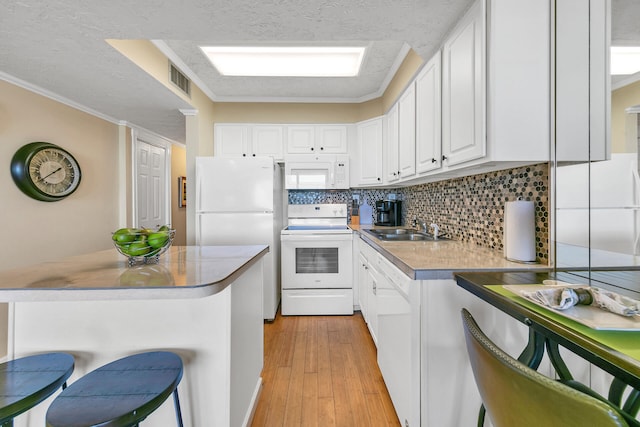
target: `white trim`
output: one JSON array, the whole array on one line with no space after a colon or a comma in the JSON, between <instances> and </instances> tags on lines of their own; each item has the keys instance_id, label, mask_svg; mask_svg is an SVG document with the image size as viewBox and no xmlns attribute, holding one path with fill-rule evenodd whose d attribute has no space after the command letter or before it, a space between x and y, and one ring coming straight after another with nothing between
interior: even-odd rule
<instances>
[{"instance_id":1,"label":"white trim","mask_svg":"<svg viewBox=\"0 0 640 427\"><path fill-rule=\"evenodd\" d=\"M125 120L123 120L118 123L120 124L129 127L130 129L138 131L145 135L149 138L153 138L162 140L168 144L181 146L186 148L186 144L176 141L170 139L159 134L142 127L136 125Z\"/></svg>"},{"instance_id":2,"label":"white trim","mask_svg":"<svg viewBox=\"0 0 640 427\"><path fill-rule=\"evenodd\" d=\"M186 145L180 142L170 140L160 135L128 121L114 118L84 105L78 103L41 87L30 83L8 74L4 72L0 71L0 80L4 81L57 102L106 121L121 126L126 126L130 128L137 128L155 136L166 140L173 144L179 145L185 147ZM188 109L179 109L183 114L188 115L184 112L193 111Z\"/></svg>"},{"instance_id":3,"label":"white trim","mask_svg":"<svg viewBox=\"0 0 640 427\"><path fill-rule=\"evenodd\" d=\"M377 91L360 97L352 98L335 98L313 97L298 98L294 97L268 97L246 96L239 97L233 96L219 96L212 92L204 82L178 56L163 40L151 40L152 43L172 62L203 92L208 96L211 101L218 102L261 102L284 103L360 103L381 97L403 62L411 47L406 43L404 43L389 71Z\"/></svg>"},{"instance_id":4,"label":"white trim","mask_svg":"<svg viewBox=\"0 0 640 427\"><path fill-rule=\"evenodd\" d=\"M213 101L216 101L216 96L207 86L187 65L163 40L157 40L155 39L150 41L183 73L203 92Z\"/></svg>"},{"instance_id":5,"label":"white trim","mask_svg":"<svg viewBox=\"0 0 640 427\"><path fill-rule=\"evenodd\" d=\"M180 113L181 113L185 116L194 116L198 115L199 112L198 109L179 109Z\"/></svg>"},{"instance_id":6,"label":"white trim","mask_svg":"<svg viewBox=\"0 0 640 427\"><path fill-rule=\"evenodd\" d=\"M41 87L18 78L1 71L0 72L0 80L3 80L27 90L78 110L115 124L120 124L119 120L86 106L78 103Z\"/></svg>"},{"instance_id":7,"label":"white trim","mask_svg":"<svg viewBox=\"0 0 640 427\"><path fill-rule=\"evenodd\" d=\"M629 76L626 78L615 83L611 83L611 90L613 91L634 83L638 81L640 81L640 72L634 74Z\"/></svg>"}]
</instances>

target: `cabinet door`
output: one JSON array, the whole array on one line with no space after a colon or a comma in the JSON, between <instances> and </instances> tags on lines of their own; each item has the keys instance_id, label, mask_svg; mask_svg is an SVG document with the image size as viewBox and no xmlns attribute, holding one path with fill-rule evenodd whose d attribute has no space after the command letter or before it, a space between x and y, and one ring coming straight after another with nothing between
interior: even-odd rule
<instances>
[{"instance_id":1,"label":"cabinet door","mask_svg":"<svg viewBox=\"0 0 640 427\"><path fill-rule=\"evenodd\" d=\"M273 125L254 125L252 128L251 141L252 151L251 156L270 156L277 160L283 159L283 141L284 137L283 132L283 126Z\"/></svg>"},{"instance_id":2,"label":"cabinet door","mask_svg":"<svg viewBox=\"0 0 640 427\"><path fill-rule=\"evenodd\" d=\"M358 185L369 185L382 184L382 173L383 133L382 118L378 118L357 124L358 157L357 159L359 168Z\"/></svg>"},{"instance_id":3,"label":"cabinet door","mask_svg":"<svg viewBox=\"0 0 640 427\"><path fill-rule=\"evenodd\" d=\"M384 152L386 158L385 167L385 182L396 182L399 178L399 165L398 152L399 146L398 123L398 105L396 104L388 111L386 118L387 130L386 128L385 148Z\"/></svg>"},{"instance_id":4,"label":"cabinet door","mask_svg":"<svg viewBox=\"0 0 640 427\"><path fill-rule=\"evenodd\" d=\"M240 124L216 124L214 127L214 155L224 157L238 157L247 156L249 151L248 142L249 126Z\"/></svg>"},{"instance_id":5,"label":"cabinet door","mask_svg":"<svg viewBox=\"0 0 640 427\"><path fill-rule=\"evenodd\" d=\"M357 258L358 266L358 273L359 297L359 303L360 307L364 320L368 323L369 316L368 309L367 290L368 278L367 273L368 269L367 260L361 252Z\"/></svg>"},{"instance_id":6,"label":"cabinet door","mask_svg":"<svg viewBox=\"0 0 640 427\"><path fill-rule=\"evenodd\" d=\"M315 152L324 153L347 153L347 125L321 125L316 128Z\"/></svg>"},{"instance_id":7,"label":"cabinet door","mask_svg":"<svg viewBox=\"0 0 640 427\"><path fill-rule=\"evenodd\" d=\"M412 83L405 91L398 101L398 141L399 149L398 153L399 173L399 177L403 179L409 178L415 175L416 169L416 161L415 150L416 146L415 131L416 116L415 95L415 85Z\"/></svg>"},{"instance_id":8,"label":"cabinet door","mask_svg":"<svg viewBox=\"0 0 640 427\"><path fill-rule=\"evenodd\" d=\"M366 275L367 279L367 304L368 320L367 324L373 340L377 347L378 339L378 319L376 298L379 275L373 268L371 264L369 264Z\"/></svg>"},{"instance_id":9,"label":"cabinet door","mask_svg":"<svg viewBox=\"0 0 640 427\"><path fill-rule=\"evenodd\" d=\"M454 165L486 156L486 140L484 134L485 109L484 104L485 99L484 80L484 22L482 2L476 2L454 30L451 36L443 45L443 75L442 110L443 163L448 166Z\"/></svg>"},{"instance_id":10,"label":"cabinet door","mask_svg":"<svg viewBox=\"0 0 640 427\"><path fill-rule=\"evenodd\" d=\"M300 154L315 153L315 127L308 125L296 125L294 126L288 126L287 135L287 154Z\"/></svg>"},{"instance_id":11,"label":"cabinet door","mask_svg":"<svg viewBox=\"0 0 640 427\"><path fill-rule=\"evenodd\" d=\"M417 173L422 173L441 168L441 57L439 51L425 66L416 79L416 165Z\"/></svg>"}]
</instances>

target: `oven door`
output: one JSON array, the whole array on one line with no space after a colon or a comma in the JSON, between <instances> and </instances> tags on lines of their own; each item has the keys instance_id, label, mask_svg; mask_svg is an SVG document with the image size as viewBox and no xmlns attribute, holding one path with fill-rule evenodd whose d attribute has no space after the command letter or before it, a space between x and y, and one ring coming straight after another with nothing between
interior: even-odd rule
<instances>
[{"instance_id":1,"label":"oven door","mask_svg":"<svg viewBox=\"0 0 640 427\"><path fill-rule=\"evenodd\" d=\"M283 289L317 289L340 288L352 288L352 233L334 234L321 233L315 234L281 234L281 278Z\"/></svg>"}]
</instances>

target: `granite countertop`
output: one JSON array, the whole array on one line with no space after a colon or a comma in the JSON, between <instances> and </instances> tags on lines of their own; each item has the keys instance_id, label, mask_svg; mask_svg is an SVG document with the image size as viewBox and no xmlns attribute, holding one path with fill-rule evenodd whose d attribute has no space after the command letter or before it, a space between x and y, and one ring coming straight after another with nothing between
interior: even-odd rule
<instances>
[{"instance_id":1,"label":"granite countertop","mask_svg":"<svg viewBox=\"0 0 640 427\"><path fill-rule=\"evenodd\" d=\"M198 298L216 294L224 289L269 251L269 247L265 245L249 246L173 246L161 256L158 264L143 264L129 267L126 258L114 249L105 250L11 270L0 271L0 302L25 301L130 299Z\"/></svg>"},{"instance_id":2,"label":"granite countertop","mask_svg":"<svg viewBox=\"0 0 640 427\"><path fill-rule=\"evenodd\" d=\"M366 242L402 271L410 278L416 280L426 280L453 279L453 274L457 272L482 271L548 271L552 269L547 265L538 263L519 263L506 260L501 252L478 246L471 243L453 240L425 241L382 241L365 232L366 229L385 228L368 225L350 225Z\"/></svg>"}]
</instances>

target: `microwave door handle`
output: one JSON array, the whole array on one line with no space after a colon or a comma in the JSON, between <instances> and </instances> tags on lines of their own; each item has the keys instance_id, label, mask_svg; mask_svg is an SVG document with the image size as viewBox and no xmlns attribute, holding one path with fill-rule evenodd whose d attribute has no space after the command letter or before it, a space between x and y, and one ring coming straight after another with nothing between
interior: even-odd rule
<instances>
[{"instance_id":1,"label":"microwave door handle","mask_svg":"<svg viewBox=\"0 0 640 427\"><path fill-rule=\"evenodd\" d=\"M335 165L331 165L329 168L330 182L330 187L328 188L334 188L335 186Z\"/></svg>"}]
</instances>

